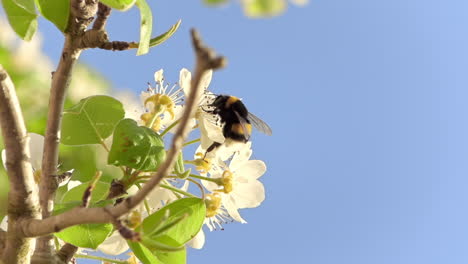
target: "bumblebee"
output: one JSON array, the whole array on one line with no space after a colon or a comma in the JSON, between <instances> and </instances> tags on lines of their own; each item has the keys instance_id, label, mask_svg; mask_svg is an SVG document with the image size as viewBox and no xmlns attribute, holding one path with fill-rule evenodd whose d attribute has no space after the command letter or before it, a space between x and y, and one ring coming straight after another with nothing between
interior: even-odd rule
<instances>
[{"instance_id":1,"label":"bumblebee","mask_svg":"<svg viewBox=\"0 0 468 264\"><path fill-rule=\"evenodd\" d=\"M219 118L219 122L222 127L223 136L228 139L238 142L246 143L250 138L252 130L252 126L259 131L268 135L272 134L271 128L259 118L249 112L246 107L240 99L234 96L226 95L217 95L212 102L207 105L209 109L202 109L207 113L215 115ZM205 156L212 151L223 144L225 142L215 142L206 149Z\"/></svg>"}]
</instances>

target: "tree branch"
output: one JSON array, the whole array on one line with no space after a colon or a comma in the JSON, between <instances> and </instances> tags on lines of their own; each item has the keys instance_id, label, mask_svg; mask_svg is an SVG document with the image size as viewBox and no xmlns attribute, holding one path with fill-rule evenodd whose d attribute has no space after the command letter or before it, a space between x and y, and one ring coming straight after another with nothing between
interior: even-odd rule
<instances>
[{"instance_id":1,"label":"tree branch","mask_svg":"<svg viewBox=\"0 0 468 264\"><path fill-rule=\"evenodd\" d=\"M34 180L32 167L29 159L30 155L29 148L29 137L27 133L20 106L13 84L6 71L0 66L0 125L5 146L6 152L6 167L9 178L10 186L10 190L8 196L8 229L2 259L4 263L29 263L30 259L30 252L34 246L33 240L22 236L22 232L18 232L18 228L22 227L20 224L24 219L39 218L39 203L37 199L38 190Z\"/></svg>"},{"instance_id":2,"label":"tree branch","mask_svg":"<svg viewBox=\"0 0 468 264\"><path fill-rule=\"evenodd\" d=\"M43 220L49 217L53 209L53 201L57 185L52 175L55 175L58 162L58 148L60 141L60 129L65 98L66 91L71 80L71 72L81 52L81 48L79 46L81 38L97 11L97 0L73 0L70 2L71 8L71 13L67 30L65 37L65 41L60 60L57 69L53 74L49 103L49 108L47 120L47 126L45 135L44 152L42 163L42 173L39 194ZM53 253L52 236L47 236L38 239L35 254L34 263L50 263Z\"/></svg>"},{"instance_id":3,"label":"tree branch","mask_svg":"<svg viewBox=\"0 0 468 264\"><path fill-rule=\"evenodd\" d=\"M103 208L88 208L78 207L64 213L41 220L35 220L33 219L23 226L22 232L28 237L44 235L59 231L70 226L81 224L96 223L106 223L114 221L134 208L158 185L163 178L167 176L173 167L178 154L188 133L189 129L188 121L193 117L198 105L200 92L202 88L200 84L201 79L206 72L211 69L218 69L224 66L226 62L225 58L215 56L214 52L203 45L196 31L192 29L192 40L196 55L196 60L195 73L191 83L191 92L186 102L185 109L178 128L173 138L171 146L166 158L157 171L145 185L135 195L128 198L116 205Z\"/></svg>"},{"instance_id":4,"label":"tree branch","mask_svg":"<svg viewBox=\"0 0 468 264\"><path fill-rule=\"evenodd\" d=\"M98 4L98 8L96 20L94 22L92 29L97 30L104 30L105 26L105 25L110 14L112 9L106 5L100 2Z\"/></svg>"},{"instance_id":5,"label":"tree branch","mask_svg":"<svg viewBox=\"0 0 468 264\"><path fill-rule=\"evenodd\" d=\"M66 243L57 253L57 257L65 264L70 262L74 255L76 253L78 248L72 244Z\"/></svg>"}]
</instances>

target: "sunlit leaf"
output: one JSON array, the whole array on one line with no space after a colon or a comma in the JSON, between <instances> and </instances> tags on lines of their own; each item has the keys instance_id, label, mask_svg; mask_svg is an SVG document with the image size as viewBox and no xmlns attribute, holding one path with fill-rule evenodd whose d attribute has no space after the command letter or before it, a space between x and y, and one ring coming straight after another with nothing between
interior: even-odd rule
<instances>
[{"instance_id":1,"label":"sunlit leaf","mask_svg":"<svg viewBox=\"0 0 468 264\"><path fill-rule=\"evenodd\" d=\"M70 0L36 0L37 6L40 12L45 18L53 23L60 31L64 32L68 24L68 20L70 11Z\"/></svg>"},{"instance_id":2,"label":"sunlit leaf","mask_svg":"<svg viewBox=\"0 0 468 264\"><path fill-rule=\"evenodd\" d=\"M142 171L155 171L164 160L166 153L164 147L164 143L161 137L154 131L146 127L137 125L136 121L129 119L124 119L116 126L113 138L112 146L108 158L108 164L116 166L127 166Z\"/></svg>"},{"instance_id":3,"label":"sunlit leaf","mask_svg":"<svg viewBox=\"0 0 468 264\"><path fill-rule=\"evenodd\" d=\"M62 198L61 203L64 203L76 201L81 201L85 190L89 187L89 182L85 182L85 183L79 185L73 188L64 194ZM96 183L92 192L91 199L91 203L96 202L102 200L106 197L110 187L110 183L98 182L100 181L96 182Z\"/></svg>"},{"instance_id":4,"label":"sunlit leaf","mask_svg":"<svg viewBox=\"0 0 468 264\"><path fill-rule=\"evenodd\" d=\"M11 26L18 36L27 41L31 40L33 36L37 29L38 24L37 20L37 16L34 11L32 14L31 10L27 10L31 7L24 8L21 6L17 5L15 1L11 0L2 0L3 7L7 16L9 22Z\"/></svg>"},{"instance_id":5,"label":"sunlit leaf","mask_svg":"<svg viewBox=\"0 0 468 264\"><path fill-rule=\"evenodd\" d=\"M63 144L70 145L99 144L104 139L110 136L112 133L116 124L123 118L125 114L122 103L112 97L106 96L92 96L81 100L79 103L69 109L64 111L62 126L62 137L61 141Z\"/></svg>"},{"instance_id":6,"label":"sunlit leaf","mask_svg":"<svg viewBox=\"0 0 468 264\"><path fill-rule=\"evenodd\" d=\"M156 37L151 39L149 45L151 47L153 47L161 44L171 37L177 30L179 27L181 23L181 21L180 19L177 23L172 26L169 30L162 34Z\"/></svg>"},{"instance_id":7,"label":"sunlit leaf","mask_svg":"<svg viewBox=\"0 0 468 264\"><path fill-rule=\"evenodd\" d=\"M154 256L150 250L140 243L134 242L127 240L127 242L130 248L138 259L144 264L165 264L160 261Z\"/></svg>"},{"instance_id":8,"label":"sunlit leaf","mask_svg":"<svg viewBox=\"0 0 468 264\"><path fill-rule=\"evenodd\" d=\"M155 254L160 261L165 264L185 264L186 262L186 249L182 250L174 252L155 252Z\"/></svg>"},{"instance_id":9,"label":"sunlit leaf","mask_svg":"<svg viewBox=\"0 0 468 264\"><path fill-rule=\"evenodd\" d=\"M155 228L161 229L159 228L166 223L170 224L175 219L179 219L183 216L183 219L163 233L159 233L155 235L149 235L150 238L160 243L173 247L181 247L198 233L205 219L206 213L206 209L204 201L199 198L182 198L165 206L145 219L143 222L143 235L148 234L152 234ZM169 216L166 220L165 216L168 212Z\"/></svg>"},{"instance_id":10,"label":"sunlit leaf","mask_svg":"<svg viewBox=\"0 0 468 264\"><path fill-rule=\"evenodd\" d=\"M257 17L274 16L280 14L286 10L286 4L285 0L252 0L250 1L243 1L244 12L249 16L253 17Z\"/></svg>"},{"instance_id":11,"label":"sunlit leaf","mask_svg":"<svg viewBox=\"0 0 468 264\"><path fill-rule=\"evenodd\" d=\"M112 232L113 228L112 224L83 224L81 225L73 226L65 229L55 234L59 238L65 241L78 247L89 248L96 249L109 235Z\"/></svg>"},{"instance_id":12,"label":"sunlit leaf","mask_svg":"<svg viewBox=\"0 0 468 264\"><path fill-rule=\"evenodd\" d=\"M135 4L135 0L100 0L102 3L112 8L122 11L128 10L130 8Z\"/></svg>"},{"instance_id":13,"label":"sunlit leaf","mask_svg":"<svg viewBox=\"0 0 468 264\"><path fill-rule=\"evenodd\" d=\"M36 14L35 5L34 0L13 0L14 3L21 8L28 12L32 14Z\"/></svg>"}]
</instances>

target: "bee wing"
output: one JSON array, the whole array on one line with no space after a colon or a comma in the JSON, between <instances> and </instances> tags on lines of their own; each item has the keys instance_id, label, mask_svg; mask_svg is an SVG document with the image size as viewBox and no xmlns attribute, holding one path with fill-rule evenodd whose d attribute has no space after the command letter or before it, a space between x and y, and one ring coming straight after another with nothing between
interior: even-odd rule
<instances>
[{"instance_id":1,"label":"bee wing","mask_svg":"<svg viewBox=\"0 0 468 264\"><path fill-rule=\"evenodd\" d=\"M250 123L244 118L236 111L234 111L234 112L238 118L244 133L244 137L247 142L250 138L250 132L245 125Z\"/></svg>"},{"instance_id":2,"label":"bee wing","mask_svg":"<svg viewBox=\"0 0 468 264\"><path fill-rule=\"evenodd\" d=\"M272 134L272 130L266 123L256 116L249 112L248 114L248 118L251 124L259 131L267 135L271 136Z\"/></svg>"}]
</instances>

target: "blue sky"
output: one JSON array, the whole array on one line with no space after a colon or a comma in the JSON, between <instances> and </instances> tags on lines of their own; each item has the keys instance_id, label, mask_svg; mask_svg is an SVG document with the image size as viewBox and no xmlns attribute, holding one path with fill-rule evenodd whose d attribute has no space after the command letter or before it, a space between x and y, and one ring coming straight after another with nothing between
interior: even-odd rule
<instances>
[{"instance_id":1,"label":"blue sky","mask_svg":"<svg viewBox=\"0 0 468 264\"><path fill-rule=\"evenodd\" d=\"M154 11L155 32L163 32L180 18L184 21L173 38L146 56L136 57L134 51L115 53L97 50L83 52L82 60L109 78L117 90L130 89L136 93L145 88L157 69L164 68L168 80L176 81L181 67L193 68L193 56L188 36L189 27L197 27L207 43L229 58L229 67L213 75L212 92L232 94L242 98L251 111L269 123L273 129L273 137L253 134L254 158L267 162L268 172L262 177L268 196L260 208L240 211L249 224L232 223L225 226L225 230L208 233L205 248L201 251L189 250L189 263L232 263L405 264L468 263L468 103L468 30L467 1L403 0L384 1L358 0L313 0L304 8L291 7L284 15L272 19L254 20L244 17L238 5L233 4L221 9L206 8L198 1L150 1ZM138 36L138 12L134 10L126 13L114 12L109 23L109 36L115 40L136 40ZM62 44L60 34L50 25L43 21L40 27L45 36L44 50L56 61Z\"/></svg>"}]
</instances>

